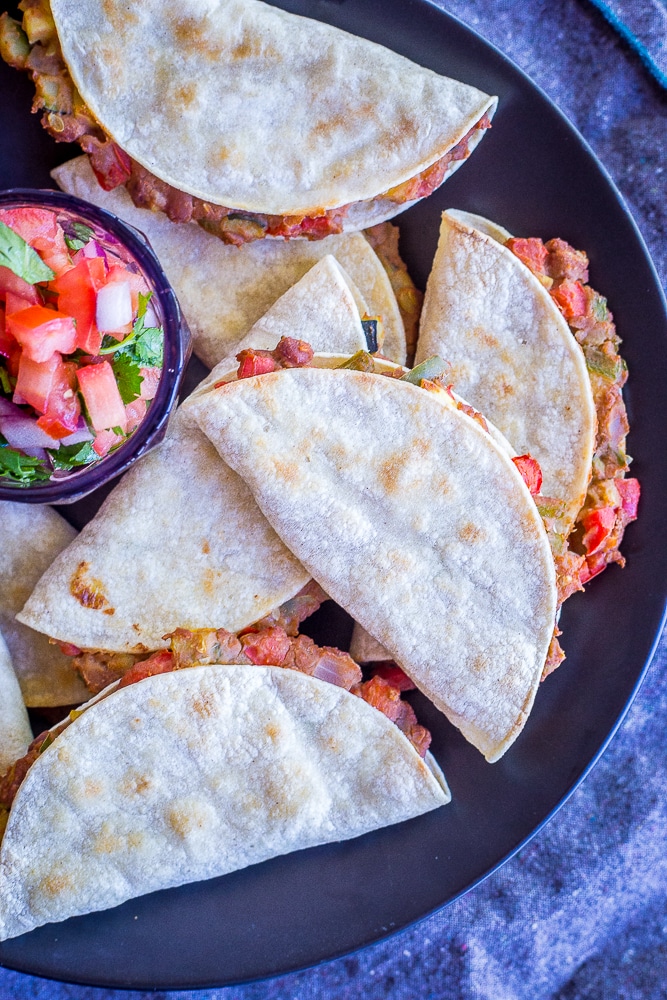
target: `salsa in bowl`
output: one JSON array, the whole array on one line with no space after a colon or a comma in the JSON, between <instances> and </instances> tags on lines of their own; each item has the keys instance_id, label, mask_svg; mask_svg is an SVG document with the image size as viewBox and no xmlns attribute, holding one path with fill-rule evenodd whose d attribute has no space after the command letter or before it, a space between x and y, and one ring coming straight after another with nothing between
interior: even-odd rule
<instances>
[{"instance_id":1,"label":"salsa in bowl","mask_svg":"<svg viewBox=\"0 0 667 1000\"><path fill-rule=\"evenodd\" d=\"M16 189L0 193L0 498L45 503L74 501L116 476L163 438L191 349L191 338L174 294L157 259L143 235L104 210L60 192Z\"/></svg>"}]
</instances>

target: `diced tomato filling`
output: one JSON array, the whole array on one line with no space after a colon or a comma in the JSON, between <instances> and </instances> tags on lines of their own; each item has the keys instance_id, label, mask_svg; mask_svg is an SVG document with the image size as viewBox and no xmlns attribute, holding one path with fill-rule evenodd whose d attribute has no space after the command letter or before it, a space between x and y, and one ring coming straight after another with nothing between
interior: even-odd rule
<instances>
[{"instance_id":1,"label":"diced tomato filling","mask_svg":"<svg viewBox=\"0 0 667 1000\"><path fill-rule=\"evenodd\" d=\"M236 378L241 379L264 374L274 371L279 367L269 352L260 352L249 349L241 352L237 357L239 364Z\"/></svg>"},{"instance_id":2,"label":"diced tomato filling","mask_svg":"<svg viewBox=\"0 0 667 1000\"><path fill-rule=\"evenodd\" d=\"M538 238L519 238L511 237L505 244L535 275L546 274L546 263L548 256L548 251L542 240Z\"/></svg>"},{"instance_id":3,"label":"diced tomato filling","mask_svg":"<svg viewBox=\"0 0 667 1000\"><path fill-rule=\"evenodd\" d=\"M285 658L291 646L290 640L283 628L275 627L268 629L261 633L252 633L241 636L241 640L244 655L253 663L257 665L280 665Z\"/></svg>"},{"instance_id":4,"label":"diced tomato filling","mask_svg":"<svg viewBox=\"0 0 667 1000\"><path fill-rule=\"evenodd\" d=\"M576 317L582 316L586 313L588 306L588 297L585 289L581 282L565 280L551 291L551 295L565 318L568 322Z\"/></svg>"},{"instance_id":5,"label":"diced tomato filling","mask_svg":"<svg viewBox=\"0 0 667 1000\"><path fill-rule=\"evenodd\" d=\"M175 666L173 654L165 649L152 654L150 657L137 663L128 670L121 679L118 685L118 689L125 687L154 675L173 671Z\"/></svg>"},{"instance_id":6,"label":"diced tomato filling","mask_svg":"<svg viewBox=\"0 0 667 1000\"><path fill-rule=\"evenodd\" d=\"M582 545L587 555L595 553L612 532L616 519L616 509L609 507L604 507L588 511L582 518L581 522L585 532L582 541Z\"/></svg>"},{"instance_id":7,"label":"diced tomato filling","mask_svg":"<svg viewBox=\"0 0 667 1000\"><path fill-rule=\"evenodd\" d=\"M387 681L394 687L401 691L414 690L416 686L400 667L393 661L379 661L372 664L373 673Z\"/></svg>"},{"instance_id":8,"label":"diced tomato filling","mask_svg":"<svg viewBox=\"0 0 667 1000\"><path fill-rule=\"evenodd\" d=\"M72 317L40 305L34 305L6 317L7 330L23 348L23 353L33 361L44 362L56 352L67 354L74 352L76 345L76 326Z\"/></svg>"},{"instance_id":9,"label":"diced tomato filling","mask_svg":"<svg viewBox=\"0 0 667 1000\"><path fill-rule=\"evenodd\" d=\"M88 153L92 169L101 187L106 191L110 191L128 181L131 175L132 160L123 150L110 140L101 142L92 136L85 136L81 144L84 151Z\"/></svg>"},{"instance_id":10,"label":"diced tomato filling","mask_svg":"<svg viewBox=\"0 0 667 1000\"><path fill-rule=\"evenodd\" d=\"M515 456L512 460L522 477L531 494L535 496L539 494L542 483L542 473L539 463L529 455Z\"/></svg>"},{"instance_id":11,"label":"diced tomato filling","mask_svg":"<svg viewBox=\"0 0 667 1000\"><path fill-rule=\"evenodd\" d=\"M75 363L69 362L62 362L56 370L52 386L48 396L46 409L43 416L38 419L37 424L52 437L58 439L66 437L77 429L81 415L81 407L76 390L77 379L76 375L77 367Z\"/></svg>"},{"instance_id":12,"label":"diced tomato filling","mask_svg":"<svg viewBox=\"0 0 667 1000\"><path fill-rule=\"evenodd\" d=\"M80 390L93 427L97 432L117 427L124 430L126 425L126 418L125 409L112 368L108 361L103 361L98 364L87 365L78 369L77 376Z\"/></svg>"},{"instance_id":13,"label":"diced tomato filling","mask_svg":"<svg viewBox=\"0 0 667 1000\"><path fill-rule=\"evenodd\" d=\"M45 362L36 362L23 353L20 358L16 385L13 398L14 402L31 405L40 415L46 413L49 398L62 377L61 371L63 364L60 354L54 353Z\"/></svg>"},{"instance_id":14,"label":"diced tomato filling","mask_svg":"<svg viewBox=\"0 0 667 1000\"><path fill-rule=\"evenodd\" d=\"M161 375L161 369L155 367L149 368L143 367L139 369L142 379L140 390L140 397L144 402L152 400L156 395Z\"/></svg>"},{"instance_id":15,"label":"diced tomato filling","mask_svg":"<svg viewBox=\"0 0 667 1000\"><path fill-rule=\"evenodd\" d=\"M15 274L6 267L0 265L0 297L4 297L7 292L11 292L30 302L30 304L41 304L41 299L39 293L36 287Z\"/></svg>"}]
</instances>

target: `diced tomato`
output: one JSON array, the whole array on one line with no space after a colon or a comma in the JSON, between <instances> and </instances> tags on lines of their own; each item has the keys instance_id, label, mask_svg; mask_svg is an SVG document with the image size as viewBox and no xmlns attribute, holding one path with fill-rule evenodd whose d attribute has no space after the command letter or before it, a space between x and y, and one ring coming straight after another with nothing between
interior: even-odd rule
<instances>
[{"instance_id":1,"label":"diced tomato","mask_svg":"<svg viewBox=\"0 0 667 1000\"><path fill-rule=\"evenodd\" d=\"M416 686L412 681L394 661L382 661L373 664L372 669L374 675L382 678L387 681L394 687L401 691L414 690Z\"/></svg>"},{"instance_id":2,"label":"diced tomato","mask_svg":"<svg viewBox=\"0 0 667 1000\"><path fill-rule=\"evenodd\" d=\"M76 391L77 383L77 364L73 362L64 362L59 368L47 401L47 407L43 416L38 419L37 423L45 432L58 439L66 437L77 429L81 413L81 405Z\"/></svg>"},{"instance_id":3,"label":"diced tomato","mask_svg":"<svg viewBox=\"0 0 667 1000\"><path fill-rule=\"evenodd\" d=\"M174 671L174 658L172 653L166 650L162 650L154 653L147 659L134 664L125 674L120 681L118 685L118 689L125 687L154 675Z\"/></svg>"},{"instance_id":4,"label":"diced tomato","mask_svg":"<svg viewBox=\"0 0 667 1000\"><path fill-rule=\"evenodd\" d=\"M97 432L119 426L124 432L126 425L126 418L125 409L111 365L107 360L103 362L82 367L78 369L77 376L80 390L83 396L92 426Z\"/></svg>"},{"instance_id":5,"label":"diced tomato","mask_svg":"<svg viewBox=\"0 0 667 1000\"><path fill-rule=\"evenodd\" d=\"M613 530L616 520L616 509L612 507L601 507L590 511L583 515L581 520L585 533L582 540L582 545L587 555L595 553L603 544Z\"/></svg>"},{"instance_id":6,"label":"diced tomato","mask_svg":"<svg viewBox=\"0 0 667 1000\"><path fill-rule=\"evenodd\" d=\"M505 246L510 250L530 269L533 274L541 275L546 274L545 265L548 255L548 251L542 240L538 238L518 238L512 237L506 241Z\"/></svg>"},{"instance_id":7,"label":"diced tomato","mask_svg":"<svg viewBox=\"0 0 667 1000\"><path fill-rule=\"evenodd\" d=\"M131 177L131 159L123 150L110 140L101 142L94 137L86 137L90 140L81 146L89 155L91 167L100 186L106 191L110 191L125 183Z\"/></svg>"},{"instance_id":8,"label":"diced tomato","mask_svg":"<svg viewBox=\"0 0 667 1000\"><path fill-rule=\"evenodd\" d=\"M635 478L620 478L613 481L621 497L623 512L627 521L636 519L638 504L640 497L640 482Z\"/></svg>"},{"instance_id":9,"label":"diced tomato","mask_svg":"<svg viewBox=\"0 0 667 1000\"><path fill-rule=\"evenodd\" d=\"M586 290L580 281L565 280L560 285L551 289L550 293L564 317L568 321L576 317L584 316L588 310L589 299Z\"/></svg>"},{"instance_id":10,"label":"diced tomato","mask_svg":"<svg viewBox=\"0 0 667 1000\"><path fill-rule=\"evenodd\" d=\"M142 381L140 389L140 398L147 401L151 400L155 397L159 383L161 374L161 368L141 368L140 373L142 377Z\"/></svg>"},{"instance_id":11,"label":"diced tomato","mask_svg":"<svg viewBox=\"0 0 667 1000\"><path fill-rule=\"evenodd\" d=\"M531 456L527 454L515 457L512 460L519 471L532 496L539 495L542 483L542 473L539 463Z\"/></svg>"},{"instance_id":12,"label":"diced tomato","mask_svg":"<svg viewBox=\"0 0 667 1000\"><path fill-rule=\"evenodd\" d=\"M147 410L147 404L146 400L140 397L125 406L126 418L127 422L126 431L128 434L135 430L143 420Z\"/></svg>"},{"instance_id":13,"label":"diced tomato","mask_svg":"<svg viewBox=\"0 0 667 1000\"><path fill-rule=\"evenodd\" d=\"M28 308L35 303L29 299L12 291L8 290L6 294L6 306L5 311L7 316Z\"/></svg>"},{"instance_id":14,"label":"diced tomato","mask_svg":"<svg viewBox=\"0 0 667 1000\"><path fill-rule=\"evenodd\" d=\"M279 366L270 354L257 352L251 349L248 349L240 352L237 356L239 363L237 374L238 379L264 374L277 370Z\"/></svg>"},{"instance_id":15,"label":"diced tomato","mask_svg":"<svg viewBox=\"0 0 667 1000\"><path fill-rule=\"evenodd\" d=\"M46 264L58 275L71 266L69 252L65 241L63 229L58 222L56 213L50 210L33 207L22 207L0 211L0 219L38 252Z\"/></svg>"},{"instance_id":16,"label":"diced tomato","mask_svg":"<svg viewBox=\"0 0 667 1000\"><path fill-rule=\"evenodd\" d=\"M265 629L259 633L252 633L242 636L243 652L252 663L259 665L270 665L279 666L285 658L290 648L291 642L284 629L277 627Z\"/></svg>"},{"instance_id":17,"label":"diced tomato","mask_svg":"<svg viewBox=\"0 0 667 1000\"><path fill-rule=\"evenodd\" d=\"M581 568L580 573L580 581L582 585L587 583L593 578L598 575L606 568L607 564L604 553L600 552L588 556Z\"/></svg>"},{"instance_id":18,"label":"diced tomato","mask_svg":"<svg viewBox=\"0 0 667 1000\"><path fill-rule=\"evenodd\" d=\"M23 347L23 352L32 360L38 362L46 361L56 351L62 354L68 354L75 350L76 342L76 327L72 317L40 305L33 305L28 308L8 316L6 320L7 329Z\"/></svg>"},{"instance_id":19,"label":"diced tomato","mask_svg":"<svg viewBox=\"0 0 667 1000\"><path fill-rule=\"evenodd\" d=\"M0 297L4 297L7 292L11 292L27 300L32 304L41 304L41 299L37 287L33 285L16 275L8 268L0 265Z\"/></svg>"},{"instance_id":20,"label":"diced tomato","mask_svg":"<svg viewBox=\"0 0 667 1000\"><path fill-rule=\"evenodd\" d=\"M92 355L98 354L102 341L102 336L97 329L95 320L97 279L104 280L105 270L103 258L82 258L75 266L51 282L49 287L58 293L58 305L59 311L73 317L76 321L76 347Z\"/></svg>"},{"instance_id":21,"label":"diced tomato","mask_svg":"<svg viewBox=\"0 0 667 1000\"><path fill-rule=\"evenodd\" d=\"M113 447L124 440L123 436L118 434L111 430L101 430L96 433L92 446L93 449L99 457L105 457Z\"/></svg>"},{"instance_id":22,"label":"diced tomato","mask_svg":"<svg viewBox=\"0 0 667 1000\"><path fill-rule=\"evenodd\" d=\"M17 403L26 403L34 408L38 413L42 414L46 412L49 397L61 377L62 358L59 354L55 353L44 362L37 362L30 359L24 351L19 360L17 379L13 400Z\"/></svg>"}]
</instances>

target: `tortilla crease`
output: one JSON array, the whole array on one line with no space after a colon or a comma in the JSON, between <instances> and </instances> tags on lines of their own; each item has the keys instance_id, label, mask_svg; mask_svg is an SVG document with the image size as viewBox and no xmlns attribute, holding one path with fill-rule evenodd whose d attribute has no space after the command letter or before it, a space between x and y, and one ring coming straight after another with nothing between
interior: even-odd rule
<instances>
[{"instance_id":1,"label":"tortilla crease","mask_svg":"<svg viewBox=\"0 0 667 1000\"><path fill-rule=\"evenodd\" d=\"M334 235L321 240L260 240L237 247L226 244L194 223L175 225L165 215L136 207L123 186L106 193L98 184L87 157L80 156L54 169L51 176L64 191L104 208L142 232L149 240L178 298L193 335L195 353L210 368L236 350L255 322L322 257L332 253L362 294L370 316L382 315L384 334L383 353L402 364L406 355L405 329L387 273L364 236L359 233Z\"/></svg>"},{"instance_id":2,"label":"tortilla crease","mask_svg":"<svg viewBox=\"0 0 667 1000\"><path fill-rule=\"evenodd\" d=\"M46 707L79 703L88 697L89 692L71 666L71 660L41 634L15 619L40 578L56 557L76 536L76 531L52 508L16 502L0 501L0 549L3 555L0 564L0 628L7 643L25 702L29 707Z\"/></svg>"},{"instance_id":3,"label":"tortilla crease","mask_svg":"<svg viewBox=\"0 0 667 1000\"><path fill-rule=\"evenodd\" d=\"M149 0L130 6L120 0L50 0L66 64L82 98L98 122L122 149L164 182L214 204L240 210L277 215L311 215L352 202L371 202L347 213L346 227L358 229L390 217L409 206L378 197L431 165L458 143L485 113L494 111L497 100L470 86L427 70L383 47L320 22L295 15L255 0ZM464 161L453 161L449 173ZM469 145L482 137L479 131Z\"/></svg>"},{"instance_id":4,"label":"tortilla crease","mask_svg":"<svg viewBox=\"0 0 667 1000\"><path fill-rule=\"evenodd\" d=\"M569 530L585 499L595 445L596 417L592 391L583 352L546 288L510 250L502 245L511 234L487 220L464 212L450 210L443 213L438 247L427 285L415 363L437 353L452 363L452 382L465 399L480 410L504 433L519 454L529 453L539 462L543 475L542 494L565 502L563 523Z\"/></svg>"},{"instance_id":5,"label":"tortilla crease","mask_svg":"<svg viewBox=\"0 0 667 1000\"><path fill-rule=\"evenodd\" d=\"M59 640L85 649L127 652L166 648L165 634L178 627L242 629L293 597L311 577L263 518L246 484L222 461L214 447L181 407L173 416L164 443L130 469L78 537L41 578L19 616L20 621ZM327 257L314 266L301 281L280 298L256 327L262 345L272 329L274 345L286 329L306 331L313 345L326 351L334 348L352 354L366 345L356 302L335 259ZM217 372L229 369L229 360L222 362L204 382L215 381Z\"/></svg>"},{"instance_id":6,"label":"tortilla crease","mask_svg":"<svg viewBox=\"0 0 667 1000\"><path fill-rule=\"evenodd\" d=\"M555 570L547 536L533 499L508 454L443 392L435 394L406 382L357 371L306 368L286 370L229 383L202 393L185 405L231 467L246 480L267 519L327 593L384 646L415 683L489 760L496 760L518 735L531 708L554 629L556 606Z\"/></svg>"},{"instance_id":7,"label":"tortilla crease","mask_svg":"<svg viewBox=\"0 0 667 1000\"><path fill-rule=\"evenodd\" d=\"M446 782L433 758L423 761L399 729L376 709L343 689L289 669L253 666L204 666L158 675L118 691L88 709L62 733L32 766L14 801L0 855L0 940L16 936L45 923L116 906L128 899L160 889L222 875L283 854L321 844L342 841L419 815L450 801Z\"/></svg>"},{"instance_id":8,"label":"tortilla crease","mask_svg":"<svg viewBox=\"0 0 667 1000\"><path fill-rule=\"evenodd\" d=\"M13 668L10 653L2 634L0 632L0 774L3 774L14 761L24 755L33 738L27 712L23 701L19 684Z\"/></svg>"}]
</instances>

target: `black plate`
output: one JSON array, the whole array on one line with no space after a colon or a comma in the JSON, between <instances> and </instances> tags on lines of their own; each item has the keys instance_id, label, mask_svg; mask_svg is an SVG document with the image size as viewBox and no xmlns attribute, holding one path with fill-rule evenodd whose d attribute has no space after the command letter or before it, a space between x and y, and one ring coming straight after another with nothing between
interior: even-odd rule
<instances>
[{"instance_id":1,"label":"black plate","mask_svg":"<svg viewBox=\"0 0 667 1000\"><path fill-rule=\"evenodd\" d=\"M609 297L631 372L626 394L632 428L630 448L643 489L639 521L629 528L624 546L628 568L613 567L566 604L561 623L567 662L543 685L524 733L501 761L491 766L420 696L414 699L418 714L434 734L433 749L451 783L453 803L424 817L345 843L293 854L220 879L144 897L116 909L40 929L0 946L0 961L10 968L80 983L139 988L183 988L223 985L284 973L337 956L388 935L449 902L503 862L552 815L594 763L617 728L636 691L660 631L667 588L667 546L662 519L667 486L665 388L667 381L667 319L658 281L640 237L609 178L580 137L544 95L502 55L460 23L423 0L293 0L282 5L378 41L423 64L501 96L494 126L467 164L433 196L400 218L403 254L422 288L436 247L440 210L452 206L481 213L520 235L560 236L590 252L592 285ZM54 144L29 114L30 86L25 78L0 67L2 155L0 185L49 185L48 169L74 152ZM77 521L89 514L90 507L70 511Z\"/></svg>"}]
</instances>

